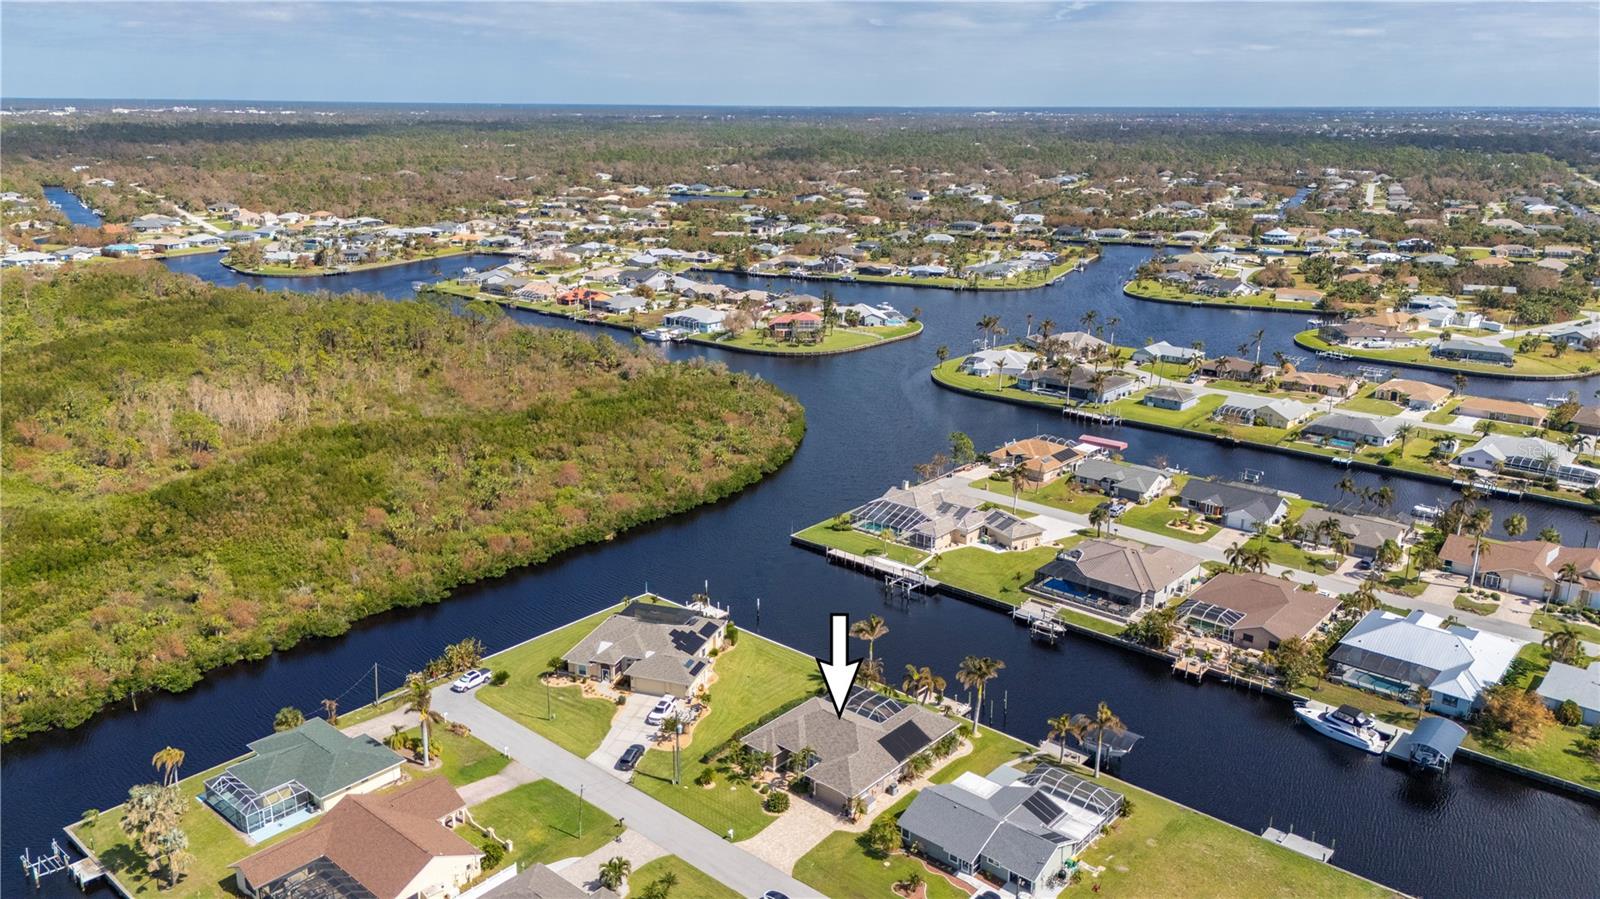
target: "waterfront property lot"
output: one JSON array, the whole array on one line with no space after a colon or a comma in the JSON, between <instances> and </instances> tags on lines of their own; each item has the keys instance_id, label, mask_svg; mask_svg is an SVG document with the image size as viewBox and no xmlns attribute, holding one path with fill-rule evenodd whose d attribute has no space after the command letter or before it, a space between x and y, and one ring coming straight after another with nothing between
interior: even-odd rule
<instances>
[{"instance_id":1,"label":"waterfront property lot","mask_svg":"<svg viewBox=\"0 0 1600 899\"><path fill-rule=\"evenodd\" d=\"M1492 363L1442 359L1432 355L1428 346L1399 347L1386 349L1370 349L1340 345L1332 346L1320 338L1314 329L1295 334L1295 342L1313 351L1332 350L1359 359L1460 371L1469 373L1506 374L1553 377L1589 375L1600 368L1600 360L1593 351L1569 350L1557 355L1549 344L1544 344L1531 353L1517 353L1511 367ZM1517 339L1500 341L1507 346L1516 347Z\"/></svg>"},{"instance_id":2,"label":"waterfront property lot","mask_svg":"<svg viewBox=\"0 0 1600 899\"><path fill-rule=\"evenodd\" d=\"M596 806L580 800L579 796L548 780L537 780L518 787L470 808L473 818L479 825L493 829L499 838L511 840L514 848L507 856L507 862L514 860L524 867L537 863L547 864L564 859L587 855L613 839L621 831L621 825ZM471 842L482 844L487 838L469 829L459 832Z\"/></svg>"},{"instance_id":3,"label":"waterfront property lot","mask_svg":"<svg viewBox=\"0 0 1600 899\"><path fill-rule=\"evenodd\" d=\"M1041 487L1024 487L1015 495L1020 499L1045 505L1078 514L1086 514L1098 506L1109 501L1105 495L1077 487L1070 477L1063 476ZM994 502L1003 508L1009 508L1008 500L1012 499L1012 489L1009 479L1002 476L998 479L989 477L972 480L971 487L997 494Z\"/></svg>"},{"instance_id":4,"label":"waterfront property lot","mask_svg":"<svg viewBox=\"0 0 1600 899\"><path fill-rule=\"evenodd\" d=\"M931 576L944 583L991 598L1012 606L1020 606L1029 596L1022 590L1033 578L1037 569L1052 560L1060 550L1070 547L1080 541L1082 537L1070 537L1057 544L1049 544L1022 551L996 551L982 547L961 547L943 552L923 569Z\"/></svg>"},{"instance_id":5,"label":"waterfront property lot","mask_svg":"<svg viewBox=\"0 0 1600 899\"><path fill-rule=\"evenodd\" d=\"M548 633L495 656L487 662L496 671L505 670L511 677L504 686L483 686L476 692L481 701L578 756L585 757L597 749L608 731L617 707L605 699L585 697L577 685L546 689L539 676L551 669L549 663L569 650L618 609L613 607Z\"/></svg>"},{"instance_id":6,"label":"waterfront property lot","mask_svg":"<svg viewBox=\"0 0 1600 899\"><path fill-rule=\"evenodd\" d=\"M738 893L723 885L676 856L668 855L653 860L634 870L628 879L629 894L647 896L651 895L647 890L651 885L668 877L675 878L676 884L671 891L671 895L693 899L740 899Z\"/></svg>"},{"instance_id":7,"label":"waterfront property lot","mask_svg":"<svg viewBox=\"0 0 1600 899\"><path fill-rule=\"evenodd\" d=\"M743 782L731 781L719 764L702 761L732 739L735 734L758 723L783 708L816 693L821 683L814 659L751 634L743 634L736 645L717 657L707 716L695 724L690 741L681 750L682 783L672 785L673 760L670 742L649 750L636 769L632 785L722 836L732 829L735 842L757 834L775 819L761 808L762 796ZM716 780L710 788L698 785L693 781L709 766Z\"/></svg>"},{"instance_id":8,"label":"waterfront property lot","mask_svg":"<svg viewBox=\"0 0 1600 899\"><path fill-rule=\"evenodd\" d=\"M1314 303L1275 299L1271 290L1263 290L1256 294L1244 296L1216 297L1186 292L1172 285L1151 281L1132 281L1123 286L1124 293L1135 298L1170 302L1234 308L1266 309L1295 312L1315 311Z\"/></svg>"},{"instance_id":9,"label":"waterfront property lot","mask_svg":"<svg viewBox=\"0 0 1600 899\"><path fill-rule=\"evenodd\" d=\"M442 761L441 768L434 773L443 774L453 786L459 787L499 773L511 762L509 758L474 737L456 735L440 724L432 724L429 733L431 757ZM420 737L420 726L405 732L410 737Z\"/></svg>"},{"instance_id":10,"label":"waterfront property lot","mask_svg":"<svg viewBox=\"0 0 1600 899\"><path fill-rule=\"evenodd\" d=\"M921 323L909 323L903 326L836 328L816 343L793 343L771 339L765 330L758 327L750 329L736 336L715 337L707 335L694 335L690 340L715 346L771 353L800 355L837 352L866 348L892 340L920 333L923 327Z\"/></svg>"},{"instance_id":11,"label":"waterfront property lot","mask_svg":"<svg viewBox=\"0 0 1600 899\"><path fill-rule=\"evenodd\" d=\"M913 565L921 562L927 556L923 552L885 539L881 539L850 527L836 528L828 520L799 532L796 536L802 539L862 556L884 556L892 560Z\"/></svg>"},{"instance_id":12,"label":"waterfront property lot","mask_svg":"<svg viewBox=\"0 0 1600 899\"><path fill-rule=\"evenodd\" d=\"M1186 509L1175 497L1187 480L1186 475L1174 479L1174 485L1170 494L1157 497L1150 503L1133 507L1127 510L1117 521L1121 528L1129 528L1161 534L1193 543L1204 542L1220 531L1220 527L1207 521L1199 513ZM1194 528L1171 526L1176 522L1192 522Z\"/></svg>"},{"instance_id":13,"label":"waterfront property lot","mask_svg":"<svg viewBox=\"0 0 1600 899\"><path fill-rule=\"evenodd\" d=\"M1120 820L1085 853L1084 860L1104 868L1102 892L1112 896L1277 897L1382 897L1392 892L1272 844L1228 824L1187 809L1108 776L1101 777L1107 787L1128 795L1133 814ZM837 832L828 836L797 863L794 876L834 899L875 899L888 895L892 884L915 871L929 884L927 896L960 899L965 896L917 860L898 852L885 859L870 855L853 832ZM983 729L973 752L952 761L931 778L945 784L967 771L986 775L1003 763L1022 761L1032 749L1007 735ZM915 793L906 796L881 814L898 815L911 803ZM1087 882L1078 889L1088 894Z\"/></svg>"},{"instance_id":14,"label":"waterfront property lot","mask_svg":"<svg viewBox=\"0 0 1600 899\"><path fill-rule=\"evenodd\" d=\"M1276 536L1268 537L1256 536L1247 541L1245 546L1249 548L1265 547L1269 561L1273 564L1319 574L1329 573L1338 559L1333 553L1320 553L1308 551Z\"/></svg>"}]
</instances>

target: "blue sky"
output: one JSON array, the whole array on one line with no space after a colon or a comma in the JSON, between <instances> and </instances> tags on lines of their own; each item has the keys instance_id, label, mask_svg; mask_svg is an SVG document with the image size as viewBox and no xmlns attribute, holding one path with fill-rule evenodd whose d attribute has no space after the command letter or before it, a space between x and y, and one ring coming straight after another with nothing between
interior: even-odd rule
<instances>
[{"instance_id":1,"label":"blue sky","mask_svg":"<svg viewBox=\"0 0 1600 899\"><path fill-rule=\"evenodd\" d=\"M361 3L225 2L7 3L0 5L0 82L7 97L198 98L452 102L963 106L1600 105L1600 1L1419 3L1276 0L1272 2L1125 2L1020 3L821 2Z\"/></svg>"}]
</instances>

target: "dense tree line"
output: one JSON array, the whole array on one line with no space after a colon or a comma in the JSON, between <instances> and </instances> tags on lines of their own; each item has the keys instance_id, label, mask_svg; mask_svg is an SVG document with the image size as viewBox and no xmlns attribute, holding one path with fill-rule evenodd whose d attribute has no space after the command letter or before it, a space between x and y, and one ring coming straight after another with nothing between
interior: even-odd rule
<instances>
[{"instance_id":1,"label":"dense tree line","mask_svg":"<svg viewBox=\"0 0 1600 899\"><path fill-rule=\"evenodd\" d=\"M183 691L211 668L344 631L357 619L394 607L441 600L454 586L529 564L627 527L727 495L777 467L792 454L804 427L796 401L766 384L707 363L671 364L603 338L520 326L491 310L365 298L284 294L211 286L146 263L118 263L38 278L8 272L2 285L8 393L3 411L6 614L1 695L5 738L82 722L103 705L153 690Z\"/></svg>"}]
</instances>

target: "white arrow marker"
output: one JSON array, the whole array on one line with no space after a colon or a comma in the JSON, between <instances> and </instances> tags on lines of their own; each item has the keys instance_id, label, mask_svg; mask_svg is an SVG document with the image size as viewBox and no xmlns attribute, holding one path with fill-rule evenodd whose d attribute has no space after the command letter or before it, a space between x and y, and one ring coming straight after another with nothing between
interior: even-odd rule
<instances>
[{"instance_id":1,"label":"white arrow marker","mask_svg":"<svg viewBox=\"0 0 1600 899\"><path fill-rule=\"evenodd\" d=\"M843 613L833 613L830 617L831 660L817 659L818 665L837 715L841 718L844 707L857 673L860 660L846 661L848 649L848 616Z\"/></svg>"}]
</instances>

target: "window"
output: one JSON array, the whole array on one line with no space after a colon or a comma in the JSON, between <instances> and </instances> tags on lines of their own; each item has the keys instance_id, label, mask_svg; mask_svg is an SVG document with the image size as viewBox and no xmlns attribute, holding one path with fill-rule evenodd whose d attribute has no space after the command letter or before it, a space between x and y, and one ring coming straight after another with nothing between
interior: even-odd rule
<instances>
[{"instance_id":1,"label":"window","mask_svg":"<svg viewBox=\"0 0 1600 899\"><path fill-rule=\"evenodd\" d=\"M1449 707L1456 707L1459 703L1458 698L1453 696L1445 695L1439 698L1440 703Z\"/></svg>"},{"instance_id":2,"label":"window","mask_svg":"<svg viewBox=\"0 0 1600 899\"><path fill-rule=\"evenodd\" d=\"M1241 642L1246 643L1253 643L1254 639L1253 634L1246 633L1241 635L1240 636Z\"/></svg>"}]
</instances>

